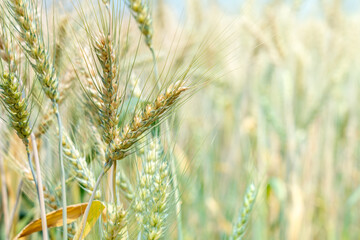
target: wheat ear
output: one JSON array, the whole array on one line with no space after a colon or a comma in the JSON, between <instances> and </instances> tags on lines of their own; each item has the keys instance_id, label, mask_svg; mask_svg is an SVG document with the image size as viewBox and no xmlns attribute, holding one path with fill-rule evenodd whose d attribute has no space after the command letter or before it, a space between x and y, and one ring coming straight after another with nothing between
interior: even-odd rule
<instances>
[{"instance_id":1,"label":"wheat ear","mask_svg":"<svg viewBox=\"0 0 360 240\"><path fill-rule=\"evenodd\" d=\"M148 204L152 201L150 200L152 192L151 185L155 174L156 168L156 161L158 157L158 152L152 145L149 150L144 153L141 157L142 163L142 171L139 177L138 182L138 186L136 192L134 201L133 206L135 213L135 217L138 223L142 228L140 232L140 236L143 230L144 222L146 221L145 218L149 216L148 212L149 208Z\"/></svg>"},{"instance_id":2,"label":"wheat ear","mask_svg":"<svg viewBox=\"0 0 360 240\"><path fill-rule=\"evenodd\" d=\"M127 4L134 18L138 24L141 32L144 36L145 37L145 41L149 48L152 48L152 37L153 35L152 20L148 6L144 4L142 0L127 0Z\"/></svg>"},{"instance_id":3,"label":"wheat ear","mask_svg":"<svg viewBox=\"0 0 360 240\"><path fill-rule=\"evenodd\" d=\"M95 41L94 48L98 59L100 63L102 68L102 72L101 79L102 85L100 93L101 93L101 108L99 109L99 113L101 124L102 129L103 127L103 139L106 144L109 144L118 134L118 122L119 120L118 111L117 111L120 104L120 99L118 95L118 82L116 81L117 69L115 54L112 44L111 36L110 34L106 36L102 35Z\"/></svg>"},{"instance_id":4,"label":"wheat ear","mask_svg":"<svg viewBox=\"0 0 360 240\"><path fill-rule=\"evenodd\" d=\"M173 85L169 86L165 93L158 96L154 103L148 104L144 110L140 113L135 115L131 124L127 125L123 127L119 136L111 143L111 147L106 156L107 162L124 159L130 152L130 149L143 133L150 129L155 122L162 119L171 108L176 103L179 98L180 94L188 89L187 87L183 87L181 82L178 82Z\"/></svg>"},{"instance_id":5,"label":"wheat ear","mask_svg":"<svg viewBox=\"0 0 360 240\"><path fill-rule=\"evenodd\" d=\"M141 0L128 0L127 4L134 18L138 24L141 32L144 36L145 37L145 41L151 52L153 60L154 68L153 68L156 81L158 78L158 71L156 57L155 52L153 48L152 42L153 36L153 30L151 12L150 14L149 7Z\"/></svg>"},{"instance_id":6,"label":"wheat ear","mask_svg":"<svg viewBox=\"0 0 360 240\"><path fill-rule=\"evenodd\" d=\"M18 0L8 0L9 10L10 14L12 15L19 26L18 31L24 45L24 50L29 57L32 61L32 65L43 88L45 93L48 97L50 99L56 103L59 98L59 93L57 89L58 83L55 72L47 51L42 40L42 36L39 30L39 26L32 13L31 6L28 1Z\"/></svg>"},{"instance_id":7,"label":"wheat ear","mask_svg":"<svg viewBox=\"0 0 360 240\"><path fill-rule=\"evenodd\" d=\"M127 239L126 236L126 219L127 213L124 209L122 205L120 205L108 204L107 209L107 217L106 215L107 220L105 224L104 225L104 239L108 240L121 239Z\"/></svg>"},{"instance_id":8,"label":"wheat ear","mask_svg":"<svg viewBox=\"0 0 360 240\"><path fill-rule=\"evenodd\" d=\"M254 205L257 193L254 184L251 184L247 189L244 198L244 202L241 210L240 215L237 221L233 227L233 232L231 238L231 239L236 240L242 240L244 236L248 222L250 214Z\"/></svg>"},{"instance_id":9,"label":"wheat ear","mask_svg":"<svg viewBox=\"0 0 360 240\"><path fill-rule=\"evenodd\" d=\"M103 142L107 144L107 149L108 151L112 143L119 133L118 125L119 121L118 110L121 100L118 94L118 81L116 78L118 74L117 69L118 66L116 57L116 53L113 44L113 35L111 34L112 22L112 14L109 7L109 0L104 0L103 2L109 14L109 29L107 33L101 34L95 40L93 46L95 52L98 60L101 66L100 76L101 82L99 101L96 101L96 104L99 104L99 122L102 129ZM84 223L81 228L80 239L82 239L83 232L85 225L94 196L100 183L101 179L108 170L113 166L112 183L112 191L114 204L117 205L116 190L116 164L112 160L110 164L106 164L102 170L102 172L98 178L91 196L83 218Z\"/></svg>"},{"instance_id":10,"label":"wheat ear","mask_svg":"<svg viewBox=\"0 0 360 240\"><path fill-rule=\"evenodd\" d=\"M169 195L170 178L168 162L165 158L161 144L157 137L153 137L150 147L143 160L143 170L139 180L139 187L134 202L135 215L138 222L142 227L139 236L143 235L145 239L154 240L160 239L164 233L167 214L167 203Z\"/></svg>"}]
</instances>

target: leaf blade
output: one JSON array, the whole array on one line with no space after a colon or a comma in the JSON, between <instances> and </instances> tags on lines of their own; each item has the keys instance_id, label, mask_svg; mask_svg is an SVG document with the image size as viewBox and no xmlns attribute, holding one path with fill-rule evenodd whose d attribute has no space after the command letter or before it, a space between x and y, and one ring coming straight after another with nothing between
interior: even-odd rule
<instances>
[{"instance_id":1,"label":"leaf blade","mask_svg":"<svg viewBox=\"0 0 360 240\"><path fill-rule=\"evenodd\" d=\"M79 203L81 204L76 204L68 206L67 207L67 224L69 224L75 221L81 216L83 215L88 204L89 203ZM31 222L21 230L19 234L14 238L15 240L29 235L31 234L42 230L41 223L41 218L39 218ZM62 208L57 210L56 210L47 214L46 216L47 222L47 227L50 228L55 227L59 227L63 225L62 216ZM97 206L99 201L96 201L95 200L93 204L96 202ZM100 202L101 205L105 206Z\"/></svg>"},{"instance_id":2,"label":"leaf blade","mask_svg":"<svg viewBox=\"0 0 360 240\"><path fill-rule=\"evenodd\" d=\"M95 224L97 220L100 216L100 214L104 211L105 207L105 206L102 202L98 201L94 201L91 205L88 217L87 218L86 224L84 229L82 238L85 238ZM73 240L78 240L80 239L80 235L84 224L84 220L83 218L80 224L80 228L78 228Z\"/></svg>"}]
</instances>

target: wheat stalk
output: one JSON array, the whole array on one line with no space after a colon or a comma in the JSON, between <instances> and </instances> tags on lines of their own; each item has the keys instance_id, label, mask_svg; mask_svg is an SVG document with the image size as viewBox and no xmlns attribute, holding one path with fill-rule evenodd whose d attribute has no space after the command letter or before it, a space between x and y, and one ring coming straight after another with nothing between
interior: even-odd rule
<instances>
[{"instance_id":1,"label":"wheat stalk","mask_svg":"<svg viewBox=\"0 0 360 240\"><path fill-rule=\"evenodd\" d=\"M4 167L3 160L2 156L0 156L0 169L1 187L1 191L2 205L3 217L4 215L5 228L6 230L9 229L10 223L9 217L8 200L8 196L6 186L6 179ZM9 239L8 233L6 231L5 238L8 239Z\"/></svg>"}]
</instances>

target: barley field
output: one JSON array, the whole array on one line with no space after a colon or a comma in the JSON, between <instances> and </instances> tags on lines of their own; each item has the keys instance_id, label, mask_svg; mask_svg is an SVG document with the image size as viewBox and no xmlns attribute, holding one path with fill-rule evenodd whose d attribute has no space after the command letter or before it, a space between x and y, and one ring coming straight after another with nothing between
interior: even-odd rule
<instances>
[{"instance_id":1,"label":"barley field","mask_svg":"<svg viewBox=\"0 0 360 240\"><path fill-rule=\"evenodd\" d=\"M0 239L95 239L177 239L182 240L203 239L258 240L337 239L352 240L360 239L360 5L357 0L217 0L198 1L182 0L0 0L0 178L1 188Z\"/></svg>"}]
</instances>

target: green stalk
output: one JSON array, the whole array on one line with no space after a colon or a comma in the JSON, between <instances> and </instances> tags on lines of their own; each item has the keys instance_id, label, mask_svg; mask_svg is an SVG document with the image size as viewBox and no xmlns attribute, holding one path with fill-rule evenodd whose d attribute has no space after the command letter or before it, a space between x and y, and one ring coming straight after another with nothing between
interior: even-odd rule
<instances>
[{"instance_id":1,"label":"green stalk","mask_svg":"<svg viewBox=\"0 0 360 240\"><path fill-rule=\"evenodd\" d=\"M60 116L58 104L54 102L54 104L55 114L58 122L59 136L59 147L58 145L59 151L59 155L61 172L61 176L62 196L62 205L63 211L62 209L63 225L63 239L66 240L68 239L67 235L67 209L66 190L66 181L63 158L62 141L62 127L61 116Z\"/></svg>"},{"instance_id":2,"label":"green stalk","mask_svg":"<svg viewBox=\"0 0 360 240\"><path fill-rule=\"evenodd\" d=\"M41 177L41 172L39 159L35 136L32 132L30 136L31 137L34 160L36 167L36 175L35 173L31 159L29 148L28 144L26 144L26 149L29 163L30 167L33 177L36 188L39 201L40 211L42 230L43 239L46 240L48 239L48 234L47 225L46 214L44 197L43 188Z\"/></svg>"},{"instance_id":3,"label":"green stalk","mask_svg":"<svg viewBox=\"0 0 360 240\"><path fill-rule=\"evenodd\" d=\"M153 69L154 73L155 79L157 82L159 77L157 63L155 52L153 48L151 46L150 49L152 56L153 63L154 67L153 66L154 71ZM158 84L159 89L160 91L160 87Z\"/></svg>"},{"instance_id":4,"label":"green stalk","mask_svg":"<svg viewBox=\"0 0 360 240\"><path fill-rule=\"evenodd\" d=\"M2 204L2 208L4 217L4 221L5 229L8 229L10 224L9 223L8 201L8 197L6 185L6 178L3 163L3 159L0 155L0 165L1 183L1 190ZM9 238L9 236L7 232L5 234L5 239L8 240Z\"/></svg>"},{"instance_id":5,"label":"green stalk","mask_svg":"<svg viewBox=\"0 0 360 240\"><path fill-rule=\"evenodd\" d=\"M115 160L112 167L113 172L112 170L112 183L113 199L115 207L116 209L117 205L117 201L116 186L116 175L117 163Z\"/></svg>"},{"instance_id":6,"label":"green stalk","mask_svg":"<svg viewBox=\"0 0 360 240\"><path fill-rule=\"evenodd\" d=\"M36 187L37 192L38 191L38 187L35 171L32 163L31 158L29 147L29 146L28 142L26 145L25 143L27 155L28 161L29 166L32 174L34 183Z\"/></svg>"}]
</instances>

